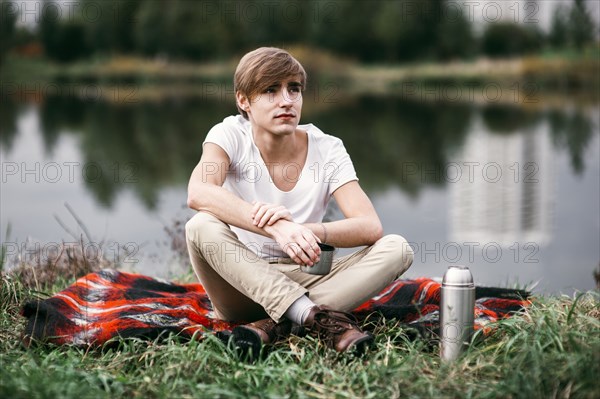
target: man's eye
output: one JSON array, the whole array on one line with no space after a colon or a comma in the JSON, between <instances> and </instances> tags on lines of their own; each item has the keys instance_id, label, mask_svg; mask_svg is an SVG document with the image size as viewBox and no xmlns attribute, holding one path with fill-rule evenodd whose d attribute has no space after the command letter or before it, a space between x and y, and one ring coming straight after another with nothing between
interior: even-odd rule
<instances>
[{"instance_id":1,"label":"man's eye","mask_svg":"<svg viewBox=\"0 0 600 399\"><path fill-rule=\"evenodd\" d=\"M301 91L301 87L299 86L293 86L289 88L289 91L295 93L300 93Z\"/></svg>"},{"instance_id":2,"label":"man's eye","mask_svg":"<svg viewBox=\"0 0 600 399\"><path fill-rule=\"evenodd\" d=\"M265 92L266 93L267 93L271 94L276 92L276 88L270 87L266 89Z\"/></svg>"}]
</instances>

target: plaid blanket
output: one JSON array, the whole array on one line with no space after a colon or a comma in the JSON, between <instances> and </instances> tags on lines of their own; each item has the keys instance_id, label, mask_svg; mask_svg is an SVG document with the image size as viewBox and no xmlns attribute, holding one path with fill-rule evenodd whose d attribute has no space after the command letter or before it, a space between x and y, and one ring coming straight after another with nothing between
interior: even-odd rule
<instances>
[{"instance_id":1,"label":"plaid blanket","mask_svg":"<svg viewBox=\"0 0 600 399\"><path fill-rule=\"evenodd\" d=\"M46 300L25 302L21 314L28 319L23 341L27 347L34 341L63 345L67 344L101 346L114 337L135 337L153 339L171 331L186 339L209 332L225 334L237 324L213 318L212 306L204 289L200 284L178 284L145 276L108 269L81 277L71 286ZM418 278L413 280L397 280L375 297L364 303L352 312L361 320L374 313L398 320L418 329L426 328L435 332L439 327L440 284L428 278ZM476 287L475 329L484 328L488 323L510 315L523 309L527 304L528 292L520 290L483 287Z\"/></svg>"}]
</instances>

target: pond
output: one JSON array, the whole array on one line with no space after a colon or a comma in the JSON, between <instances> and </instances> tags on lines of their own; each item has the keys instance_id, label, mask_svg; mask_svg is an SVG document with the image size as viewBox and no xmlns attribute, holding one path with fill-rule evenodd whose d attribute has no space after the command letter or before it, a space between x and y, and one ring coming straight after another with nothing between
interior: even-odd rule
<instances>
[{"instance_id":1,"label":"pond","mask_svg":"<svg viewBox=\"0 0 600 399\"><path fill-rule=\"evenodd\" d=\"M449 264L468 264L478 284L505 286L533 286L536 293L555 294L595 288L593 273L600 261L600 151L597 104L584 106L566 100L555 105L530 106L492 103L413 101L392 96L345 96L313 106L306 100L302 123L312 122L326 132L342 138L354 162L361 184L376 206L386 233L397 233L406 237L416 251L414 264L405 277L440 277ZM4 101L0 112L2 172L1 209L1 235L9 257L27 257L34 247L43 251L59 243L90 239L108 259L121 257L126 268L150 275L169 278L187 271L188 262L176 258L182 223L193 213L185 208L187 179L201 154L201 144L210 127L236 111L229 99L204 96L172 96L128 102L82 98L75 95L47 96ZM340 216L334 205L328 214L332 219Z\"/></svg>"}]
</instances>

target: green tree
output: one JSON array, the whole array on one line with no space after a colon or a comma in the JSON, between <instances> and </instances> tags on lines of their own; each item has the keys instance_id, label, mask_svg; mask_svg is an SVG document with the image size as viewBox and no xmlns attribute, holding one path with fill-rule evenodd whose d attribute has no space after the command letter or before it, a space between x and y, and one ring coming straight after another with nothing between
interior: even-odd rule
<instances>
[{"instance_id":1,"label":"green tree","mask_svg":"<svg viewBox=\"0 0 600 399\"><path fill-rule=\"evenodd\" d=\"M417 2L410 0L400 0L398 1L385 1L380 4L375 21L374 26L376 37L383 47L383 54L379 57L389 61L410 61L420 59L447 59L466 56L474 51L474 40L470 24L463 13L458 12L455 8L448 7L449 2L441 0L424 0Z\"/></svg>"},{"instance_id":2,"label":"green tree","mask_svg":"<svg viewBox=\"0 0 600 399\"><path fill-rule=\"evenodd\" d=\"M234 2L237 7L236 18L225 18L224 23L225 32L232 32L232 28L238 32L227 36L227 43L237 50L241 47L245 49L265 45L287 46L291 44L308 43L314 31L313 20L320 17L315 11L320 6L319 2L291 0L266 2L262 0L249 0L244 2ZM231 9L231 5L221 2L221 8L227 7ZM226 9L222 9L222 14L227 15Z\"/></svg>"},{"instance_id":3,"label":"green tree","mask_svg":"<svg viewBox=\"0 0 600 399\"><path fill-rule=\"evenodd\" d=\"M1 65L6 54L11 48L16 31L16 22L18 17L17 6L11 1L0 0L0 65Z\"/></svg>"},{"instance_id":4,"label":"green tree","mask_svg":"<svg viewBox=\"0 0 600 399\"><path fill-rule=\"evenodd\" d=\"M182 0L156 0L142 3L135 14L134 39L136 49L144 55L154 56L160 54L179 59L205 60L224 53L230 55L234 47L230 44L234 35L241 33L238 26L232 24L232 19L235 23L238 16L235 12L231 15L222 13L221 7L231 7L235 11L237 2L227 2L221 3L215 0L198 2Z\"/></svg>"},{"instance_id":5,"label":"green tree","mask_svg":"<svg viewBox=\"0 0 600 399\"><path fill-rule=\"evenodd\" d=\"M69 15L67 19L63 20L59 12L60 8L58 5L54 7L47 7L46 10L57 10L55 11L42 12L40 20L39 29L40 40L48 57L61 62L69 62L87 56L92 53L92 49L88 45L85 39L85 34L86 30L84 21L74 15Z\"/></svg>"},{"instance_id":6,"label":"green tree","mask_svg":"<svg viewBox=\"0 0 600 399\"><path fill-rule=\"evenodd\" d=\"M490 23L486 28L482 37L482 52L491 57L507 57L525 54L540 50L543 45L543 36L538 27L527 27L511 22Z\"/></svg>"},{"instance_id":7,"label":"green tree","mask_svg":"<svg viewBox=\"0 0 600 399\"><path fill-rule=\"evenodd\" d=\"M595 37L595 25L590 14L585 5L584 0L574 0L574 2L569 15L569 31L572 43L576 48L580 49L585 45L593 41Z\"/></svg>"},{"instance_id":8,"label":"green tree","mask_svg":"<svg viewBox=\"0 0 600 399\"><path fill-rule=\"evenodd\" d=\"M561 5L554 10L550 30L548 37L548 40L550 45L555 48L561 48L566 46L568 42L569 38L569 23L566 8Z\"/></svg>"},{"instance_id":9,"label":"green tree","mask_svg":"<svg viewBox=\"0 0 600 399\"><path fill-rule=\"evenodd\" d=\"M165 29L163 11L167 3L163 0L155 0L142 3L136 13L136 22L133 27L133 37L135 48L145 55L155 55L159 52L164 50L165 46Z\"/></svg>"},{"instance_id":10,"label":"green tree","mask_svg":"<svg viewBox=\"0 0 600 399\"><path fill-rule=\"evenodd\" d=\"M311 43L319 47L363 61L374 61L382 59L382 43L379 36L375 31L376 17L382 5L382 1L342 0L324 2L322 12L315 22Z\"/></svg>"},{"instance_id":11,"label":"green tree","mask_svg":"<svg viewBox=\"0 0 600 399\"><path fill-rule=\"evenodd\" d=\"M467 14L463 12L452 12L453 8L444 8L444 4L440 4L441 9L440 22L436 29L436 39L435 43L436 47L437 58L442 60L454 58L463 58L468 57L475 53L476 49L475 39L471 25L467 18Z\"/></svg>"},{"instance_id":12,"label":"green tree","mask_svg":"<svg viewBox=\"0 0 600 399\"><path fill-rule=\"evenodd\" d=\"M116 52L120 53L131 52L134 48L134 36L137 10L142 3L137 0L118 1L116 0L106 0L99 2L96 0L83 0L81 4L83 9L95 10L96 14L84 23L86 34L87 45L94 48L94 52ZM147 3L157 3L154 0Z\"/></svg>"},{"instance_id":13,"label":"green tree","mask_svg":"<svg viewBox=\"0 0 600 399\"><path fill-rule=\"evenodd\" d=\"M565 7L561 5L555 9L552 20L548 39L551 46L555 48L563 48L570 46L580 49L586 45L594 41L596 36L596 26L583 0L574 0L570 8Z\"/></svg>"},{"instance_id":14,"label":"green tree","mask_svg":"<svg viewBox=\"0 0 600 399\"><path fill-rule=\"evenodd\" d=\"M408 60L412 60L422 55L430 45L430 40L427 36L430 27L422 19L422 13L417 11L412 12L413 7L416 3L403 0L395 2L384 2L379 9L374 24L374 29L378 42L380 42L384 49L382 56L386 61ZM429 2L418 3L423 7L427 7Z\"/></svg>"}]
</instances>

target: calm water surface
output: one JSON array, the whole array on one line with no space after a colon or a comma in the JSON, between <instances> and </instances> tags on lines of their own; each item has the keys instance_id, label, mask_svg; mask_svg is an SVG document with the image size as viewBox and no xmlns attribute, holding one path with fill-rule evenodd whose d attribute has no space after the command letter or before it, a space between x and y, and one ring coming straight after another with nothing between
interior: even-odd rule
<instances>
[{"instance_id":1,"label":"calm water surface","mask_svg":"<svg viewBox=\"0 0 600 399\"><path fill-rule=\"evenodd\" d=\"M416 250L415 262L406 277L440 277L450 263L470 265L477 283L492 285L535 284L536 293L568 293L595 288L593 273L600 263L600 149L597 107L553 107L530 109L512 105L438 104L410 102L387 97L351 98L322 108L306 106L302 123L312 122L325 131L343 139L356 167L361 183L373 201L387 233L402 233ZM185 220L192 214L185 206L187 178L201 155L201 144L209 128L236 110L230 104L199 99L124 104L82 100L71 97L54 97L35 102L5 102L0 113L2 172L1 209L1 235L11 257L28 257L28 247L49 248L60 242L71 242L86 234L73 215L78 215L94 243L101 243L103 254L109 258L125 255L124 247L134 252L124 260L126 267L152 276L171 277L185 270L176 259L166 228L176 228L173 222ZM339 211L331 207L329 218L339 218Z\"/></svg>"}]
</instances>

